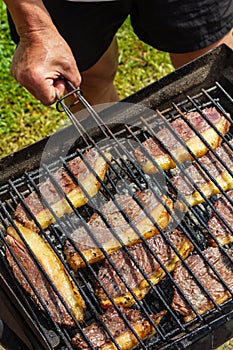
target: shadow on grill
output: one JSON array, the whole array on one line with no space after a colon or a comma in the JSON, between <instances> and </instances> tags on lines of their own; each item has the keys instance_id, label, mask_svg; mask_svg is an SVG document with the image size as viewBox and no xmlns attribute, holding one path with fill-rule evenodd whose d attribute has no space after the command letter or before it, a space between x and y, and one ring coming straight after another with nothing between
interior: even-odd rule
<instances>
[{"instance_id":1,"label":"shadow on grill","mask_svg":"<svg viewBox=\"0 0 233 350\"><path fill-rule=\"evenodd\" d=\"M194 348L199 339L225 324L232 318L233 258L232 212L233 192L232 125L233 105L229 85L224 76L221 82L213 82L196 87L176 98L166 96L166 103L153 103L151 99L146 107L126 102L126 107L116 105L94 116L90 133L81 123L77 122L78 141L73 143L66 155L60 155L54 162L44 160L34 169L8 179L0 187L1 200L0 204L1 272L4 279L4 288L8 288L12 298L16 295L23 307L18 308L25 318L29 319L30 328L40 334L42 347L46 349L131 349L137 347L143 349L169 349ZM118 115L122 122L106 123L106 114ZM201 61L196 61L197 71ZM146 99L142 91L142 101Z\"/></svg>"}]
</instances>

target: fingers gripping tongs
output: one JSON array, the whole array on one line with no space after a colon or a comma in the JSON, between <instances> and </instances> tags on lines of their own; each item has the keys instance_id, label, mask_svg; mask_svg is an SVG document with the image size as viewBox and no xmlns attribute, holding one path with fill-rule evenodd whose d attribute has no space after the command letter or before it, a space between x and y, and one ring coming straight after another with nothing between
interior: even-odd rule
<instances>
[{"instance_id":1,"label":"fingers gripping tongs","mask_svg":"<svg viewBox=\"0 0 233 350\"><path fill-rule=\"evenodd\" d=\"M79 132L80 130L80 123L70 109L78 103L81 102L86 109L90 114L91 116L96 122L98 124L100 123L101 119L97 112L94 109L83 96L79 87L75 88L73 84L70 81L66 80L66 82L71 91L69 92L61 98L60 99L57 95L57 102L56 106L58 111L61 112L65 112L69 118L71 122ZM65 104L65 100L71 96L75 97L75 102L69 105Z\"/></svg>"}]
</instances>

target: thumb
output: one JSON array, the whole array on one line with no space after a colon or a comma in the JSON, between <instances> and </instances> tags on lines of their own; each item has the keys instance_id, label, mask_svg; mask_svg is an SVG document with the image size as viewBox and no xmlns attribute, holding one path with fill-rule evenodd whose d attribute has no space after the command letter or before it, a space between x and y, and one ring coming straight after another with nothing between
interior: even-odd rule
<instances>
[{"instance_id":1,"label":"thumb","mask_svg":"<svg viewBox=\"0 0 233 350\"><path fill-rule=\"evenodd\" d=\"M54 87L56 95L60 98L61 98L64 93L66 89L66 83L64 79L59 78L54 81Z\"/></svg>"}]
</instances>

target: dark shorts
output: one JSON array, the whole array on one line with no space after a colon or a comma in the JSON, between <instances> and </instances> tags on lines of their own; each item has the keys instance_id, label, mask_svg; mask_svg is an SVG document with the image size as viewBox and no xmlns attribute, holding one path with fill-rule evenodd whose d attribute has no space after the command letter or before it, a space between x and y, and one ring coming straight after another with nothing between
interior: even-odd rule
<instances>
[{"instance_id":1,"label":"dark shorts","mask_svg":"<svg viewBox=\"0 0 233 350\"><path fill-rule=\"evenodd\" d=\"M233 0L121 0L98 3L82 3L63 0L44 0L44 3L51 15L59 31L69 44L77 61L80 71L86 70L96 63L109 46L115 34L129 14L130 16L132 25L139 38L148 44L160 50L172 53L181 53L195 51L210 45L223 37L233 26Z\"/></svg>"}]
</instances>

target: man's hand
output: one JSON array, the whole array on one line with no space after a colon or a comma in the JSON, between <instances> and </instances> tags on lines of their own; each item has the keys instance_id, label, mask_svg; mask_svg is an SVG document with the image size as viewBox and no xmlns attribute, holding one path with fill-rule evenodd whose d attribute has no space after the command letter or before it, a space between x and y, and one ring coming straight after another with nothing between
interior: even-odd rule
<instances>
[{"instance_id":1,"label":"man's hand","mask_svg":"<svg viewBox=\"0 0 233 350\"><path fill-rule=\"evenodd\" d=\"M11 75L23 86L45 105L49 105L55 102L56 98L56 95L60 96L64 93L65 85L63 78L70 80L77 88L81 82L81 77L71 50L65 41L56 30L51 32L52 27L49 30L45 29L26 33L20 38L20 42L15 52L11 67Z\"/></svg>"}]
</instances>

